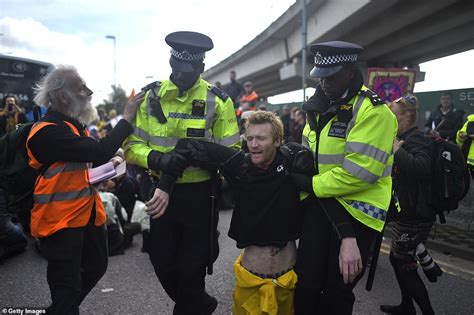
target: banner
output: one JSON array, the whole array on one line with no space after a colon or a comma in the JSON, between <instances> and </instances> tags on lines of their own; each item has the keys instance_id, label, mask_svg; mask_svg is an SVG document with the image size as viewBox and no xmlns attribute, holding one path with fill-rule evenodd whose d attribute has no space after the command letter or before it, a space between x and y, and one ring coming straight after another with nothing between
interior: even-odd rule
<instances>
[{"instance_id":1,"label":"banner","mask_svg":"<svg viewBox=\"0 0 474 315\"><path fill-rule=\"evenodd\" d=\"M368 68L368 87L373 91L378 94L380 98L384 101L390 102L408 93L413 93L414 83L415 85L416 69L387 68Z\"/></svg>"}]
</instances>

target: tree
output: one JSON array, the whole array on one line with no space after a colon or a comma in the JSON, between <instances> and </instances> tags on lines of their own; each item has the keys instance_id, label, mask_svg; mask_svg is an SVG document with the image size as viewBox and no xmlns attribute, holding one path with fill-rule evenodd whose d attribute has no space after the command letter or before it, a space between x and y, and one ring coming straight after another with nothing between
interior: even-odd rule
<instances>
[{"instance_id":1,"label":"tree","mask_svg":"<svg viewBox=\"0 0 474 315\"><path fill-rule=\"evenodd\" d=\"M120 86L113 86L112 84L112 92L109 96L109 100L104 99L102 103L98 105L97 106L97 107L106 109L105 110L108 114L110 110L115 109L119 115L123 113L124 108L128 100L128 97L125 90L119 85Z\"/></svg>"}]
</instances>

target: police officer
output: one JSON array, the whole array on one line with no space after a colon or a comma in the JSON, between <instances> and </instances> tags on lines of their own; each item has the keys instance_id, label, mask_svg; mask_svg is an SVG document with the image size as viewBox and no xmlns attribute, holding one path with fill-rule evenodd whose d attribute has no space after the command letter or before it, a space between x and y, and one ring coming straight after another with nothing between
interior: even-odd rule
<instances>
[{"instance_id":1,"label":"police officer","mask_svg":"<svg viewBox=\"0 0 474 315\"><path fill-rule=\"evenodd\" d=\"M457 131L456 138L456 143L462 146L462 149L465 156L468 167L470 170L472 178L474 178L474 141L473 143L474 135L474 114L472 114L467 117L467 120L461 129Z\"/></svg>"},{"instance_id":2,"label":"police officer","mask_svg":"<svg viewBox=\"0 0 474 315\"><path fill-rule=\"evenodd\" d=\"M352 291L363 272L373 240L383 229L391 195L391 169L393 161L392 145L397 129L396 119L386 105L371 91L363 85L363 78L355 63L363 48L355 44L338 41L313 44L310 49L314 55L315 65L309 76L320 79L315 94L302 106L308 115L303 134L303 144L315 153L316 176L293 175L295 182L303 189L312 193L317 197L313 211L307 211L299 246L296 268L298 280L295 296L295 310L297 314L351 314L355 298Z\"/></svg>"},{"instance_id":3,"label":"police officer","mask_svg":"<svg viewBox=\"0 0 474 315\"><path fill-rule=\"evenodd\" d=\"M158 182L147 205L146 210L151 217L151 230L149 254L157 276L166 292L175 303L173 314L211 314L217 306L217 300L205 293L205 273L210 251L210 232L211 226L210 172L196 167L188 167L186 159L173 151L177 141L182 138L192 138L208 140L227 146L239 147L239 131L231 99L222 91L212 86L200 77L204 69L205 52L213 49L213 42L208 36L194 32L173 32L164 39L171 48L170 64L172 72L169 80L165 80L146 87L147 91L145 99L139 108L135 122L135 132L127 139L125 156L128 161L153 171L154 177Z\"/></svg>"}]
</instances>

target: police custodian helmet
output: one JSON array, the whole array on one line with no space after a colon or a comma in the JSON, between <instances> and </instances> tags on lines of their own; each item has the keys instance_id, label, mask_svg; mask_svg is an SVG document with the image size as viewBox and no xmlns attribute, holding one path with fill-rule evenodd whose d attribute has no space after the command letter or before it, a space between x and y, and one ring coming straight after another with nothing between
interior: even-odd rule
<instances>
[{"instance_id":1,"label":"police custodian helmet","mask_svg":"<svg viewBox=\"0 0 474 315\"><path fill-rule=\"evenodd\" d=\"M199 66L203 61L205 56L205 52L211 50L213 47L212 39L205 35L200 33L187 31L180 31L178 32L174 32L166 36L165 40L168 45L172 47L171 51L170 64L174 70L182 72L191 72L195 71L195 66Z\"/></svg>"},{"instance_id":2,"label":"police custodian helmet","mask_svg":"<svg viewBox=\"0 0 474 315\"><path fill-rule=\"evenodd\" d=\"M344 65L356 62L358 55L363 51L363 47L352 43L341 41L332 41L328 42L317 43L310 46L310 49L314 56L315 67L310 71L310 76L316 78L322 78L330 76L336 73L342 69Z\"/></svg>"}]
</instances>

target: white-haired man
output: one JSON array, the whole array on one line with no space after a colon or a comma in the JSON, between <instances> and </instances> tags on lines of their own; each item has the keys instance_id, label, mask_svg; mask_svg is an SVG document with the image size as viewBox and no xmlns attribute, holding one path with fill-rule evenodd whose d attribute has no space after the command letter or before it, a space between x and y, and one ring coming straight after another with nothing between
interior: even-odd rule
<instances>
[{"instance_id":1,"label":"white-haired man","mask_svg":"<svg viewBox=\"0 0 474 315\"><path fill-rule=\"evenodd\" d=\"M109 134L98 142L90 137L85 125L97 118L97 112L90 102L92 93L75 68L67 66L59 66L43 78L36 88L35 102L46 106L48 111L42 120L33 126L27 139L27 148L31 167L40 170L41 174L36 183L34 193L34 204L31 215L31 234L39 238L41 248L48 262L47 278L51 293L52 304L47 308L48 314L78 314L80 304L106 271L107 265L107 251L105 223L105 211L98 192L89 182L87 163L101 164L111 160L116 164L121 162L121 158L114 155L125 139L133 130L130 123L135 118L137 106L143 99L143 93L139 94L125 106L123 118Z\"/></svg>"}]
</instances>

